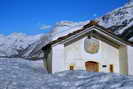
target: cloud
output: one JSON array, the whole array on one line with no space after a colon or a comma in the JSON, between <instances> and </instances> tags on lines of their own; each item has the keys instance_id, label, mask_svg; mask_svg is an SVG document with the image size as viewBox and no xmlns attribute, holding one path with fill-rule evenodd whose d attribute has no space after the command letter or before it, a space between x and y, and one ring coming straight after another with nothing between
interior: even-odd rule
<instances>
[{"instance_id":1,"label":"cloud","mask_svg":"<svg viewBox=\"0 0 133 89\"><path fill-rule=\"evenodd\" d=\"M44 25L40 26L40 29L43 30L51 28L51 25Z\"/></svg>"},{"instance_id":2,"label":"cloud","mask_svg":"<svg viewBox=\"0 0 133 89\"><path fill-rule=\"evenodd\" d=\"M96 17L97 15L98 14L93 14L93 17Z\"/></svg>"}]
</instances>

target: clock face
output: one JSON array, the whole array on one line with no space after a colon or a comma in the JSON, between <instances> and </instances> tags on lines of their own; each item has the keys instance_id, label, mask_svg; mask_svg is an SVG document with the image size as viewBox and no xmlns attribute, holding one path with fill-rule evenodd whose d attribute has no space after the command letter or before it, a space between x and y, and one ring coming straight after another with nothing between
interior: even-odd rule
<instances>
[{"instance_id":1,"label":"clock face","mask_svg":"<svg viewBox=\"0 0 133 89\"><path fill-rule=\"evenodd\" d=\"M88 37L86 40L85 38L84 45L85 51L88 53L94 54L98 52L99 48L99 41L97 39L93 38L89 39Z\"/></svg>"}]
</instances>

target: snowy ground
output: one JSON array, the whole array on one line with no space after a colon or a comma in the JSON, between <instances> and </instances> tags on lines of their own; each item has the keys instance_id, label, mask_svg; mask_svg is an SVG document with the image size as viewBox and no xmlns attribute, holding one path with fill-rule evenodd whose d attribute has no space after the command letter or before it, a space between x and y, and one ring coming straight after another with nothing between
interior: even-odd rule
<instances>
[{"instance_id":1,"label":"snowy ground","mask_svg":"<svg viewBox=\"0 0 133 89\"><path fill-rule=\"evenodd\" d=\"M76 71L66 71L58 73L52 75L47 73L43 68L42 63L42 61L31 61L20 59L0 59L0 89L133 89L133 76L127 76L116 74L98 73L88 72L80 70Z\"/></svg>"}]
</instances>

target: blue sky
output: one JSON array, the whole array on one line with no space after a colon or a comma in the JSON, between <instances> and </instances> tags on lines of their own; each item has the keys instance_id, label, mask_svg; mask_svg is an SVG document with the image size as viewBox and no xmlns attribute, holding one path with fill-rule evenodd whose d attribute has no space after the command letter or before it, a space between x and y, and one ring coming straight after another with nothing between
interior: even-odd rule
<instances>
[{"instance_id":1,"label":"blue sky","mask_svg":"<svg viewBox=\"0 0 133 89\"><path fill-rule=\"evenodd\" d=\"M55 23L63 20L78 21L83 21L96 18L97 17L101 16L108 12L112 11L112 10L121 6L128 1L126 0L0 0L0 34L6 34L4 35L10 34L14 32L22 32L28 34L34 34L45 33L48 31L46 30L42 30L39 28L43 25L51 25Z\"/></svg>"}]
</instances>

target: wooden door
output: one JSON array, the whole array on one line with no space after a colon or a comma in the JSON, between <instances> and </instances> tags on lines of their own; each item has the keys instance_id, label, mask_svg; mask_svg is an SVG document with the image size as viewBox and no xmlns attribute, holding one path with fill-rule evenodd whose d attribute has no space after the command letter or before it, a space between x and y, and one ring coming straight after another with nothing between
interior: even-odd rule
<instances>
[{"instance_id":1,"label":"wooden door","mask_svg":"<svg viewBox=\"0 0 133 89\"><path fill-rule=\"evenodd\" d=\"M85 63L86 70L89 72L99 72L99 64L97 62L89 61Z\"/></svg>"}]
</instances>

